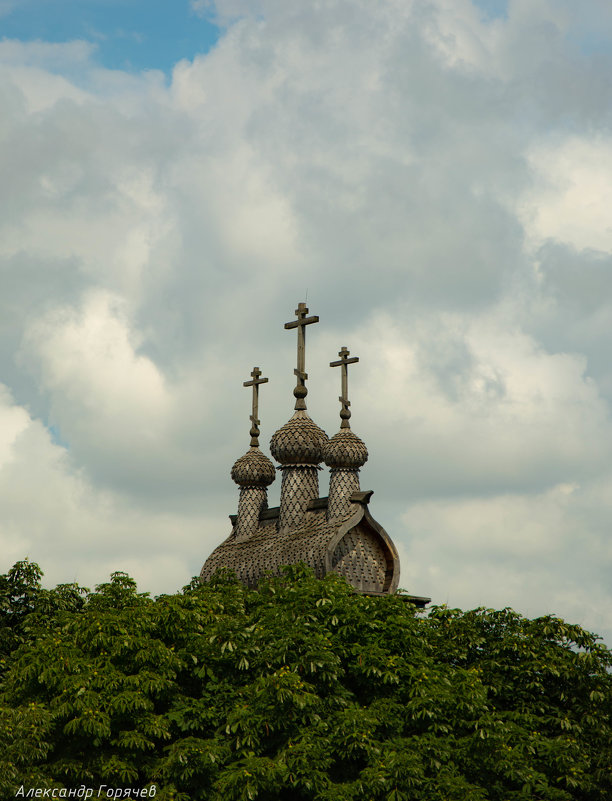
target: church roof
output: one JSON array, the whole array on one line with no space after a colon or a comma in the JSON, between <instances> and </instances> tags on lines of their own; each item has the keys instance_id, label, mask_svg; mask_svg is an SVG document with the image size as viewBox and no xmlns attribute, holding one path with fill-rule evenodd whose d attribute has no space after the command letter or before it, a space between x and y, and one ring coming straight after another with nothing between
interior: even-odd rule
<instances>
[{"instance_id":1,"label":"church roof","mask_svg":"<svg viewBox=\"0 0 612 801\"><path fill-rule=\"evenodd\" d=\"M320 498L311 502L301 525L290 529L277 529L278 507L262 511L258 528L247 540L237 541L233 533L212 553L202 569L201 578L206 582L218 569L227 568L234 571L238 579L250 586L255 586L266 573L279 574L284 566L301 562L312 568L319 579L332 571L342 574L357 591L373 594L395 592L399 579L399 558L390 537L371 516L367 507L372 492L357 492L352 494L349 511L342 517L331 521L326 520L327 498ZM230 517L235 524L235 515Z\"/></svg>"},{"instance_id":2,"label":"church roof","mask_svg":"<svg viewBox=\"0 0 612 801\"><path fill-rule=\"evenodd\" d=\"M267 509L267 486L274 480L274 465L259 449L258 393L260 385L268 382L254 366L250 380L242 385L252 388L251 447L232 467L232 478L241 487L237 515L231 515L232 533L207 559L200 573L202 581L208 581L216 571L224 568L233 571L239 580L254 588L265 574L279 574L284 566L303 562L320 578L331 572L341 574L358 593L387 594L396 592L399 580L399 557L391 538L369 512L368 505L372 492L359 491L359 470L369 457L365 443L350 430L350 403L348 395L348 366L359 361L344 345L330 367L341 367L341 428L330 440L306 411L307 379L305 356L306 327L319 321L318 316L310 316L305 303L299 303L295 313L297 319L285 324L284 328L297 330L297 357L294 416L272 435L270 449L282 472L280 507ZM324 461L330 469L329 497L319 498L319 464ZM421 608L429 599L406 596Z\"/></svg>"}]
</instances>

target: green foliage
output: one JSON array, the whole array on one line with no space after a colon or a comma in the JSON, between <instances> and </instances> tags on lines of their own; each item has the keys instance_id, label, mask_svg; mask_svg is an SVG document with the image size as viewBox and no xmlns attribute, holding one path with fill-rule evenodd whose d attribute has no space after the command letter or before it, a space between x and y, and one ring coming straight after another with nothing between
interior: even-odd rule
<instances>
[{"instance_id":1,"label":"green foliage","mask_svg":"<svg viewBox=\"0 0 612 801\"><path fill-rule=\"evenodd\" d=\"M61 610L78 610L83 604L83 596L88 592L86 588L81 588L74 584L59 585L52 591L45 590L41 587L40 580L43 574L39 566L27 559L15 564L8 573L0 576L0 668L5 664L7 656L15 649L18 644L24 641L30 616L36 611L38 623L43 619L53 617L55 613Z\"/></svg>"},{"instance_id":2,"label":"green foliage","mask_svg":"<svg viewBox=\"0 0 612 801\"><path fill-rule=\"evenodd\" d=\"M89 593L71 585L47 591L40 588L40 568L24 561L0 578L0 642L5 667L0 688L0 797L13 797L16 787L158 786L157 799L224 801L358 801L603 801L612 797L612 654L589 633L551 616L530 621L509 610L464 612L435 606L425 618L404 597L359 597L335 574L318 581L301 566L288 568L282 579L269 579L253 592L223 573L203 587L194 582L180 593L153 599L137 592L134 581L121 572Z\"/></svg>"}]
</instances>

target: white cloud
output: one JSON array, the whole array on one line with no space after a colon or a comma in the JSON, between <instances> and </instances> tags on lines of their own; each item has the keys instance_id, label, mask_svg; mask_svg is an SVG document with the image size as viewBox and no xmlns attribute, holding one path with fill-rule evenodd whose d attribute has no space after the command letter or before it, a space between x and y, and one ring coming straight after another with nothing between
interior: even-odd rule
<instances>
[{"instance_id":1,"label":"white cloud","mask_svg":"<svg viewBox=\"0 0 612 801\"><path fill-rule=\"evenodd\" d=\"M194 492L200 500L195 507L202 509L201 480L215 469L215 449L201 450L202 442L216 443L218 437L206 433L212 424L212 411L216 405L203 381L191 374L170 383L153 361L141 351L142 335L129 325L126 303L106 292L97 291L86 294L80 308L60 307L37 319L26 329L18 359L35 379L47 406L49 422L59 431L61 441L67 443L72 464L81 465L88 478L126 498L154 495L158 498L179 493L185 507L192 508Z\"/></svg>"},{"instance_id":2,"label":"white cloud","mask_svg":"<svg viewBox=\"0 0 612 801\"><path fill-rule=\"evenodd\" d=\"M88 481L81 471L74 469L68 451L52 442L49 433L39 421L33 419L4 395L0 404L0 419L5 423L12 420L14 438L0 466L0 504L3 510L0 526L4 562L7 566L26 556L42 564L48 584L75 580L90 586L104 580L112 570L125 570L127 565L134 576L146 587L154 587L156 592L176 590L199 570L203 549L210 549L215 541L215 532L222 524L222 518L186 512L175 514L134 506ZM172 556L166 552L169 541L176 550Z\"/></svg>"},{"instance_id":3,"label":"white cloud","mask_svg":"<svg viewBox=\"0 0 612 801\"><path fill-rule=\"evenodd\" d=\"M584 358L575 354L545 352L532 338L521 332L514 321L499 309L469 320L460 314L404 316L403 325L385 314L376 317L357 340L358 349L369 368L360 404L369 426L385 443L386 463L394 466L392 474L405 480L409 495L422 493L438 495L452 490L470 492L549 486L595 474L607 464L612 446L612 436L606 404L599 395L595 383L586 378ZM377 478L384 480L384 467ZM396 492L402 486L393 481Z\"/></svg>"},{"instance_id":4,"label":"white cloud","mask_svg":"<svg viewBox=\"0 0 612 801\"><path fill-rule=\"evenodd\" d=\"M9 463L13 457L15 441L28 425L28 416L25 410L14 405L6 387L0 384L0 465L3 466Z\"/></svg>"},{"instance_id":5,"label":"white cloud","mask_svg":"<svg viewBox=\"0 0 612 801\"><path fill-rule=\"evenodd\" d=\"M600 489L591 490L575 485L562 484L538 494L505 494L487 498L445 499L414 503L407 508L402 520L409 531L403 577L404 583L432 586L434 594L451 606L472 607L483 605L492 607L511 606L533 616L554 613L583 625L589 625L608 639L612 630L612 617L605 599L610 590L608 578L612 564L612 550L603 543L596 522L598 518L610 518L609 478Z\"/></svg>"},{"instance_id":6,"label":"white cloud","mask_svg":"<svg viewBox=\"0 0 612 801\"><path fill-rule=\"evenodd\" d=\"M212 11L214 7L214 3L210 0L191 0L190 5L193 11L194 11L198 14L203 15Z\"/></svg>"},{"instance_id":7,"label":"white cloud","mask_svg":"<svg viewBox=\"0 0 612 801\"><path fill-rule=\"evenodd\" d=\"M131 337L122 302L104 293L96 293L87 298L81 311L62 309L36 321L27 332L24 344L25 352L35 353L40 361L40 385L55 397L61 396L62 403L55 403L59 413L57 421L70 439L72 431L88 422L101 447L107 447L112 439L117 438L110 446L116 448L129 434L137 448L142 448L160 434L169 411L169 401L163 378L149 358L135 353L139 343ZM78 406L80 414L69 412L64 419L61 410L62 405Z\"/></svg>"},{"instance_id":8,"label":"white cloud","mask_svg":"<svg viewBox=\"0 0 612 801\"><path fill-rule=\"evenodd\" d=\"M131 75L99 69L92 44L4 43L0 49L0 85L5 111L0 122L0 164L7 179L0 190L0 262L5 290L0 301L0 375L13 394L1 402L0 532L6 560L30 553L54 580L104 581L107 569L130 569L154 592L184 584L227 530L238 496L227 472L247 446L249 402L241 386L255 363L270 377L261 407L263 441L291 415L295 342L281 328L305 293L322 324L308 334L309 407L315 420L330 431L338 425L337 378L326 366L344 343L362 359L351 375L352 421L372 453L362 479L376 493L373 511L408 555L403 570L410 589L454 602L566 610L596 628L612 598L599 570L606 563L612 379L607 352L609 224L608 83L585 47L588 32L572 4L510 2L507 19L483 20L470 2L331 2L321 5L219 0L215 11L230 27L211 52L176 64L168 87L160 74ZM54 444L45 425L54 425L67 448Z\"/></svg>"},{"instance_id":9,"label":"white cloud","mask_svg":"<svg viewBox=\"0 0 612 801\"><path fill-rule=\"evenodd\" d=\"M534 143L529 153L529 163L535 174L533 186L526 192L523 202L521 216L532 246L536 248L548 239L553 239L580 249L591 249L612 252L612 224L610 220L609 210L612 205L612 143L608 136L584 137L572 136L558 143L544 142Z\"/></svg>"},{"instance_id":10,"label":"white cloud","mask_svg":"<svg viewBox=\"0 0 612 801\"><path fill-rule=\"evenodd\" d=\"M52 72L56 71L63 72L75 66L88 67L92 55L96 49L96 45L87 41L80 40L58 43L51 43L38 40L29 42L5 38L0 43L0 65L37 67Z\"/></svg>"},{"instance_id":11,"label":"white cloud","mask_svg":"<svg viewBox=\"0 0 612 801\"><path fill-rule=\"evenodd\" d=\"M457 69L493 70L499 76L500 66L496 57L500 47L500 40L509 27L501 21L483 21L480 11L467 0L456 2L449 0L442 0L432 5L432 15L424 31L424 36L447 66Z\"/></svg>"}]
</instances>

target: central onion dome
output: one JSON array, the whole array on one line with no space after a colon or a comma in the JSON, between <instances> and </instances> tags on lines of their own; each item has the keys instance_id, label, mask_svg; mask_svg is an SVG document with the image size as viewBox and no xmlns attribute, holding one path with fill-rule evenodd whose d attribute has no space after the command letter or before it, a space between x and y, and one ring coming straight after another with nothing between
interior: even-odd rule
<instances>
[{"instance_id":1,"label":"central onion dome","mask_svg":"<svg viewBox=\"0 0 612 801\"><path fill-rule=\"evenodd\" d=\"M238 459L234 464L231 470L231 477L235 483L242 487L265 487L271 484L275 478L275 469L273 463L261 451L258 447L251 447L248 452Z\"/></svg>"},{"instance_id":2,"label":"central onion dome","mask_svg":"<svg viewBox=\"0 0 612 801\"><path fill-rule=\"evenodd\" d=\"M324 431L315 424L305 410L298 409L287 423L274 433L270 442L270 449L273 456L281 465L317 465L323 460L325 449L328 443L328 438Z\"/></svg>"},{"instance_id":3,"label":"central onion dome","mask_svg":"<svg viewBox=\"0 0 612 801\"><path fill-rule=\"evenodd\" d=\"M368 451L363 441L348 428L343 428L331 438L328 442L324 452L325 463L328 467L338 469L358 469L364 465L368 458Z\"/></svg>"}]
</instances>

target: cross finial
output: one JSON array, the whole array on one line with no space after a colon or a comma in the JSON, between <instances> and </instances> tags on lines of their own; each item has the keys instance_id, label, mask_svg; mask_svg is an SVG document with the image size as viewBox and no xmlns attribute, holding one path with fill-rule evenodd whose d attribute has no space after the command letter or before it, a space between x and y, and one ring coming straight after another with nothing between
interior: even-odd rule
<instances>
[{"instance_id":1,"label":"cross finial","mask_svg":"<svg viewBox=\"0 0 612 801\"><path fill-rule=\"evenodd\" d=\"M348 364L359 362L359 357L349 357L350 352L344 345L339 352L340 359L330 363L330 367L341 366L342 370L341 395L339 399L342 405L340 416L342 420L341 424L341 428L350 428L349 420L351 413L349 409L350 403L348 399Z\"/></svg>"},{"instance_id":2,"label":"cross finial","mask_svg":"<svg viewBox=\"0 0 612 801\"><path fill-rule=\"evenodd\" d=\"M269 378L260 378L262 373L259 367L254 367L251 373L252 380L243 383L244 387L253 387L252 400L252 413L250 417L252 424L250 431L251 439L251 447L258 447L259 443L258 439L260 432L259 427L260 421L258 418L258 403L259 385L268 382Z\"/></svg>"},{"instance_id":3,"label":"cross finial","mask_svg":"<svg viewBox=\"0 0 612 801\"><path fill-rule=\"evenodd\" d=\"M296 399L295 409L306 409L305 398L307 394L307 390L305 383L308 376L305 370L305 326L310 324L319 322L319 316L306 317L309 310L305 303L299 303L295 313L298 319L284 324L285 329L298 328L297 367L293 372L297 377L297 383L294 391L294 395Z\"/></svg>"}]
</instances>

